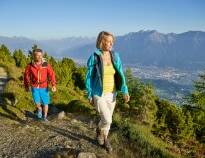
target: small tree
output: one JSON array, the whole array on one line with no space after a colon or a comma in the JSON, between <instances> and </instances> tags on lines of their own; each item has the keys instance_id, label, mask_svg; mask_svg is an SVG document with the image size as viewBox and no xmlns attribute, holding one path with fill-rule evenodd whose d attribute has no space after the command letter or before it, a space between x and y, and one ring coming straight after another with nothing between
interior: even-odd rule
<instances>
[{"instance_id":1,"label":"small tree","mask_svg":"<svg viewBox=\"0 0 205 158\"><path fill-rule=\"evenodd\" d=\"M130 97L130 102L127 104L130 106L126 106L128 109L130 117L138 119L140 121L147 123L151 125L154 121L154 117L156 112L155 95L153 87L150 85L145 84L142 82L137 78L132 75L132 72L130 68L128 68L125 73L126 75L127 83L129 91ZM119 107L124 108L121 110L125 111L123 104L122 96L120 94L118 98L118 101Z\"/></svg>"},{"instance_id":2,"label":"small tree","mask_svg":"<svg viewBox=\"0 0 205 158\"><path fill-rule=\"evenodd\" d=\"M50 58L47 52L46 51L43 55L43 58L47 60L48 62L50 59Z\"/></svg>"},{"instance_id":3,"label":"small tree","mask_svg":"<svg viewBox=\"0 0 205 158\"><path fill-rule=\"evenodd\" d=\"M199 75L199 79L195 81L194 82L194 89L192 93L187 97L187 104L183 105L183 107L185 111L189 111L191 115L193 118L195 133L198 140L202 142L205 142L205 73Z\"/></svg>"},{"instance_id":4,"label":"small tree","mask_svg":"<svg viewBox=\"0 0 205 158\"><path fill-rule=\"evenodd\" d=\"M153 133L154 133L163 139L167 141L171 141L170 140L175 143L177 143L182 142L188 140L192 135L193 137L193 122L190 113L184 113L182 110L182 108L178 107L174 104L170 104L168 101L157 99L156 102L156 104L158 108L156 115L156 120L154 125L153 126Z\"/></svg>"},{"instance_id":5,"label":"small tree","mask_svg":"<svg viewBox=\"0 0 205 158\"><path fill-rule=\"evenodd\" d=\"M62 61L58 62L58 69L56 69L56 76L59 83L66 85L66 86L70 84L71 85L73 85L73 81L72 78L73 74L76 70L76 67L74 62L72 62L74 61L68 58L63 58Z\"/></svg>"},{"instance_id":6,"label":"small tree","mask_svg":"<svg viewBox=\"0 0 205 158\"><path fill-rule=\"evenodd\" d=\"M79 67L79 69L78 67L74 73L73 72L72 78L74 82L75 87L79 87L81 90L85 89L85 80L86 68L84 67Z\"/></svg>"},{"instance_id":7,"label":"small tree","mask_svg":"<svg viewBox=\"0 0 205 158\"><path fill-rule=\"evenodd\" d=\"M14 63L14 61L12 57L11 53L8 48L4 45L1 45L0 48L0 61L6 63Z\"/></svg>"},{"instance_id":8,"label":"small tree","mask_svg":"<svg viewBox=\"0 0 205 158\"><path fill-rule=\"evenodd\" d=\"M18 67L22 67L22 68L26 66L27 63L27 59L23 52L19 49L20 50L15 50L13 54L13 58L15 59L16 66Z\"/></svg>"}]
</instances>

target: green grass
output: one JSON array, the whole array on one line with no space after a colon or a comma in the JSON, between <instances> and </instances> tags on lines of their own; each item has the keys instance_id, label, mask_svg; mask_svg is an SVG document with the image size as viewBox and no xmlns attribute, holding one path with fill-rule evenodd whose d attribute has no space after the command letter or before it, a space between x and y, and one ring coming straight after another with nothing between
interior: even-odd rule
<instances>
[{"instance_id":1,"label":"green grass","mask_svg":"<svg viewBox=\"0 0 205 158\"><path fill-rule=\"evenodd\" d=\"M11 119L17 120L21 120L24 116L24 110L28 110L32 111L35 108L32 102L31 98L31 94L28 93L24 91L23 82L23 70L19 68L18 68L12 63L2 63L0 66L3 67L8 74L8 76L9 80L4 88L3 94L1 94L2 96L3 101L3 105L0 106L0 111L1 115L7 117Z\"/></svg>"},{"instance_id":2,"label":"green grass","mask_svg":"<svg viewBox=\"0 0 205 158\"><path fill-rule=\"evenodd\" d=\"M121 135L127 137L130 141L128 145L132 146L133 150L134 151L138 150L136 151L140 152L140 156L145 157L151 157L156 158L160 157L167 158L174 158L181 157L179 153L174 152L174 150L173 146L168 144L164 142L160 139L156 137L151 133L150 128L151 127L143 125L136 123L134 124L129 122L129 120L123 120L123 119L119 114L115 114L114 117L114 124L121 129L120 130ZM135 144L135 147L132 145Z\"/></svg>"},{"instance_id":3,"label":"green grass","mask_svg":"<svg viewBox=\"0 0 205 158\"><path fill-rule=\"evenodd\" d=\"M85 93L84 92L79 90L77 91L75 90L71 87L67 87L60 85L58 85L57 88L57 92L53 93L51 93L52 103L55 106L67 112L71 112L80 113L91 115L94 113L94 108L90 105L88 101L85 97Z\"/></svg>"}]
</instances>

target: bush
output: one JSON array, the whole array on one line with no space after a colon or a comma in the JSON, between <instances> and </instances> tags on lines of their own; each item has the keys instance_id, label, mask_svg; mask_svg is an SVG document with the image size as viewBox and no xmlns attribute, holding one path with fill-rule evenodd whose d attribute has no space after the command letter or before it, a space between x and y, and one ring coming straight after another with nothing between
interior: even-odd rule
<instances>
[{"instance_id":1,"label":"bush","mask_svg":"<svg viewBox=\"0 0 205 158\"><path fill-rule=\"evenodd\" d=\"M131 120L127 118L128 119L123 118L119 113L115 114L113 120L113 124L119 128L119 133L124 136L128 138L129 142L129 145L134 144L135 151L136 149L138 154L140 158L141 157L159 158L163 157L164 158L170 158L181 157L177 153L173 153L169 151L172 150L173 150L171 145L166 144L166 143L159 139L154 136L151 132L149 126L140 125L139 123L132 123L132 121Z\"/></svg>"},{"instance_id":2,"label":"bush","mask_svg":"<svg viewBox=\"0 0 205 158\"><path fill-rule=\"evenodd\" d=\"M118 97L117 102L118 106L117 106L122 112L126 112L126 114L133 118L138 120L144 123L152 125L154 121L154 117L156 112L156 108L155 99L156 98L155 94L154 89L151 85L147 84L145 84L142 82L137 78L133 77L130 69L127 69L126 73L127 83L129 91L130 96L130 100L128 104L124 104L123 98L122 94L119 94Z\"/></svg>"},{"instance_id":3,"label":"bush","mask_svg":"<svg viewBox=\"0 0 205 158\"><path fill-rule=\"evenodd\" d=\"M156 121L154 125L153 126L153 133L154 133L166 141L176 143L182 143L183 141L187 141L192 135L193 137L193 125L192 118L190 114L191 113L183 113L182 108L177 107L177 106L166 101L157 99L156 102L158 109L156 115Z\"/></svg>"}]
</instances>

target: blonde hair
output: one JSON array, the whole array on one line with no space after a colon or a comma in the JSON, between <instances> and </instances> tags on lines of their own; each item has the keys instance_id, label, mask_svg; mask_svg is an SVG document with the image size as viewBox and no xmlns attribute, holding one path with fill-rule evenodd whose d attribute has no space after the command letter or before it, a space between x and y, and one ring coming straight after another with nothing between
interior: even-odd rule
<instances>
[{"instance_id":1,"label":"blonde hair","mask_svg":"<svg viewBox=\"0 0 205 158\"><path fill-rule=\"evenodd\" d=\"M108 36L112 36L113 40L114 43L115 39L115 38L113 34L112 33L105 31L103 31L99 33L96 41L96 48L101 49L102 49L102 42L104 38Z\"/></svg>"}]
</instances>

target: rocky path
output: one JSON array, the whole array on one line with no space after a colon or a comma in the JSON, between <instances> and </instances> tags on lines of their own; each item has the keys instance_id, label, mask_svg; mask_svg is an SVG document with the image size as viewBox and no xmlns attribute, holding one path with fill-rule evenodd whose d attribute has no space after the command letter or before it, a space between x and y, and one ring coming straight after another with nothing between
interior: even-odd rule
<instances>
[{"instance_id":1,"label":"rocky path","mask_svg":"<svg viewBox=\"0 0 205 158\"><path fill-rule=\"evenodd\" d=\"M104 149L104 148L98 145L95 139L95 126L90 119L81 116L81 117L71 114L66 114L63 119L60 120L56 118L50 118L49 122L37 121L28 118L26 121L21 122L10 120L0 116L0 157L5 158L11 157L14 158L22 158L26 157L31 158L48 158L55 157L59 158L63 157L72 158L77 157L82 158L79 154L84 155L84 158L88 157L90 158L99 157L97 158L117 157L113 154L108 154Z\"/></svg>"}]
</instances>

